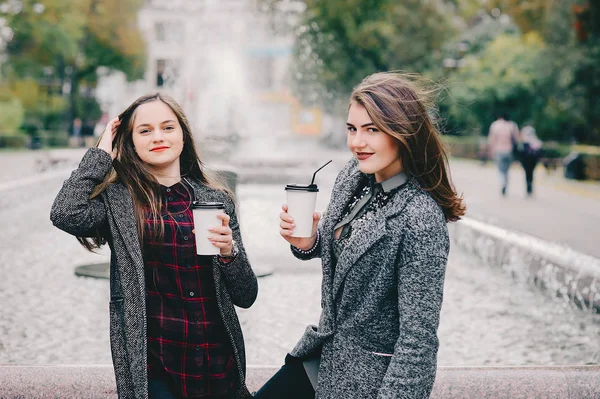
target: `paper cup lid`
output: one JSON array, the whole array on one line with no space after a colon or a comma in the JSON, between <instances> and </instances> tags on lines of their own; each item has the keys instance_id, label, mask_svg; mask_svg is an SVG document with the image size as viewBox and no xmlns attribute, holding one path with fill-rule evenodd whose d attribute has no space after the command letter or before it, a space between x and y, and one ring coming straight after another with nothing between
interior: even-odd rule
<instances>
[{"instance_id":1,"label":"paper cup lid","mask_svg":"<svg viewBox=\"0 0 600 399\"><path fill-rule=\"evenodd\" d=\"M204 202L194 201L192 204L192 208L195 209L224 209L224 204L221 202Z\"/></svg>"},{"instance_id":2,"label":"paper cup lid","mask_svg":"<svg viewBox=\"0 0 600 399\"><path fill-rule=\"evenodd\" d=\"M306 185L294 184L288 184L290 185L286 185L285 190L288 191L299 191L314 192L318 192L319 190L317 185L315 184Z\"/></svg>"}]
</instances>

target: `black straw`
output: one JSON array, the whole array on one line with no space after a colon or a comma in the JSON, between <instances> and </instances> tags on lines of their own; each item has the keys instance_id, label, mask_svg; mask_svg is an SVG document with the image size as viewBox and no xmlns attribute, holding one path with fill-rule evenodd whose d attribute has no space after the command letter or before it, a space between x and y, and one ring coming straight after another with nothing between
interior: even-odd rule
<instances>
[{"instance_id":1,"label":"black straw","mask_svg":"<svg viewBox=\"0 0 600 399\"><path fill-rule=\"evenodd\" d=\"M314 184L315 177L317 172L324 168L326 166L333 161L331 160L329 161L314 172L311 183L311 185Z\"/></svg>"}]
</instances>

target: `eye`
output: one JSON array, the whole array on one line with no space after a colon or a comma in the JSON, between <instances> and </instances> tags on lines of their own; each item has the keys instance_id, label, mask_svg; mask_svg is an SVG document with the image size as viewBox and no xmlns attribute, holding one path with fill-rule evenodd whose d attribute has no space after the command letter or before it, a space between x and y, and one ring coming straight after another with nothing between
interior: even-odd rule
<instances>
[{"instance_id":1,"label":"eye","mask_svg":"<svg viewBox=\"0 0 600 399\"><path fill-rule=\"evenodd\" d=\"M143 129L139 131L140 134L144 134L149 132L149 130L147 129Z\"/></svg>"},{"instance_id":2,"label":"eye","mask_svg":"<svg viewBox=\"0 0 600 399\"><path fill-rule=\"evenodd\" d=\"M367 129L368 131L368 132L372 133L376 133L380 131L377 128L373 127L372 127Z\"/></svg>"},{"instance_id":3,"label":"eye","mask_svg":"<svg viewBox=\"0 0 600 399\"><path fill-rule=\"evenodd\" d=\"M175 127L170 125L168 126L167 126L163 129L168 130L173 130L174 128Z\"/></svg>"},{"instance_id":4,"label":"eye","mask_svg":"<svg viewBox=\"0 0 600 399\"><path fill-rule=\"evenodd\" d=\"M349 132L356 132L356 128L352 126L347 126L348 133Z\"/></svg>"}]
</instances>

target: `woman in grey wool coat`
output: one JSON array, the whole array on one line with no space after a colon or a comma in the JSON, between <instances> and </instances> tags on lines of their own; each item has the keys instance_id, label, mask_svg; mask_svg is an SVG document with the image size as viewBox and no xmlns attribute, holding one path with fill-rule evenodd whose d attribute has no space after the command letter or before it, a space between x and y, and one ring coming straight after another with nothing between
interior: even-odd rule
<instances>
[{"instance_id":1,"label":"woman in grey wool coat","mask_svg":"<svg viewBox=\"0 0 600 399\"><path fill-rule=\"evenodd\" d=\"M458 220L466 211L451 182L446 154L431 116L431 106L425 103L425 96L412 77L393 73L377 73L366 78L352 91L347 118L347 144L353 156L337 177L326 213L319 224L319 213L314 214L313 236L309 238L293 238L294 221L287 213L286 204L280 216L281 236L290 243L293 254L300 259L322 258L322 311L318 326L309 326L296 346L286 358L284 366L261 388L256 397L261 399L282 398L357 399L380 398L429 398L435 377L438 342L437 334L449 245L446 222Z\"/></svg>"},{"instance_id":2,"label":"woman in grey wool coat","mask_svg":"<svg viewBox=\"0 0 600 399\"><path fill-rule=\"evenodd\" d=\"M57 227L75 236L89 251L108 242L111 250L110 279L110 343L119 398L250 398L245 382L245 354L242 333L234 305L246 308L252 305L257 295L257 281L246 256L241 238L232 195L208 178L196 152L189 123L178 104L171 98L161 93L140 97L118 117L109 122L97 146L90 149L57 195L51 211L51 219ZM223 203L225 212L218 215L222 225L212 227L209 241L218 248L219 256L197 255L191 206L193 201Z\"/></svg>"}]
</instances>

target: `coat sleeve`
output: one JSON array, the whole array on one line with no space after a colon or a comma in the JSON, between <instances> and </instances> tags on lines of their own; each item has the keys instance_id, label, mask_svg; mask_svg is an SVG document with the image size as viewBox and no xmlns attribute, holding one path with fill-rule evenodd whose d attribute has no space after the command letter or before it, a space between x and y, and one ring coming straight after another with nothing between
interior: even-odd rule
<instances>
[{"instance_id":1,"label":"coat sleeve","mask_svg":"<svg viewBox=\"0 0 600 399\"><path fill-rule=\"evenodd\" d=\"M255 302L258 292L258 286L256 276L252 269L243 244L234 202L228 194L224 200L226 214L230 215L230 221L229 226L232 231L233 240L236 242L238 249L238 254L231 262L224 264L215 259L221 270L225 285L234 305L243 308L248 308Z\"/></svg>"},{"instance_id":2,"label":"coat sleeve","mask_svg":"<svg viewBox=\"0 0 600 399\"><path fill-rule=\"evenodd\" d=\"M399 398L423 399L429 398L436 375L438 343L437 331L442 303L445 272L449 247L449 241L446 223L442 213L437 204L433 203L415 209L409 220L409 229L405 237L396 262L399 322L399 337L395 345L394 352L378 394L378 399Z\"/></svg>"},{"instance_id":3,"label":"coat sleeve","mask_svg":"<svg viewBox=\"0 0 600 399\"><path fill-rule=\"evenodd\" d=\"M307 251L303 251L291 245L290 246L291 251L294 256L298 259L303 260L309 260L315 258L321 258L322 242L322 221L318 224L317 233L317 238L314 245L311 249Z\"/></svg>"},{"instance_id":4,"label":"coat sleeve","mask_svg":"<svg viewBox=\"0 0 600 399\"><path fill-rule=\"evenodd\" d=\"M53 203L50 214L50 218L54 226L72 235L82 237L91 237L96 236L98 231L104 228L107 220L105 205L100 196L90 199L91 194L96 186L101 183L112 168L112 158L108 153L98 148L90 148L85 154L78 167L64 183Z\"/></svg>"}]
</instances>

